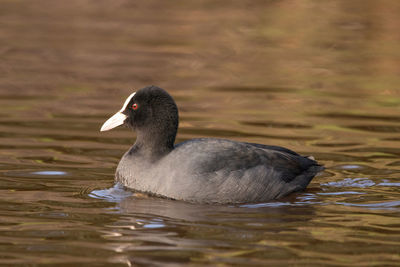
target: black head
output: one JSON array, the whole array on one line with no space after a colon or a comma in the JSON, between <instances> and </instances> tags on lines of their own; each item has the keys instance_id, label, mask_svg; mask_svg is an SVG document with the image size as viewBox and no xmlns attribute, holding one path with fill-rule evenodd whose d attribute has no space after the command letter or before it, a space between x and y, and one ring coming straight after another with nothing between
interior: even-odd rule
<instances>
[{"instance_id":1,"label":"black head","mask_svg":"<svg viewBox=\"0 0 400 267\"><path fill-rule=\"evenodd\" d=\"M172 148L174 143L178 127L178 109L172 97L164 90L155 86L150 86L141 89L129 96L126 100L121 110L114 115L102 125L101 131L106 131L123 124L133 129L137 132L137 139L136 143L140 142L144 145L154 145L165 146Z\"/></svg>"}]
</instances>

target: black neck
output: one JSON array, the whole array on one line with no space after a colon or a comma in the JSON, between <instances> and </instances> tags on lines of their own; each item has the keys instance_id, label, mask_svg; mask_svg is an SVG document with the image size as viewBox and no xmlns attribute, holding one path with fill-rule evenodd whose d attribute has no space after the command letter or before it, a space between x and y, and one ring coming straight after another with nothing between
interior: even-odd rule
<instances>
[{"instance_id":1,"label":"black neck","mask_svg":"<svg viewBox=\"0 0 400 267\"><path fill-rule=\"evenodd\" d=\"M176 129L163 129L161 132L160 129L153 129L153 131L149 130L145 131L136 129L137 135L136 141L134 145L131 150L131 153L135 153L145 158L152 160L157 160L170 152L174 148L174 144L176 135ZM165 131L171 134L165 135L164 131Z\"/></svg>"}]
</instances>

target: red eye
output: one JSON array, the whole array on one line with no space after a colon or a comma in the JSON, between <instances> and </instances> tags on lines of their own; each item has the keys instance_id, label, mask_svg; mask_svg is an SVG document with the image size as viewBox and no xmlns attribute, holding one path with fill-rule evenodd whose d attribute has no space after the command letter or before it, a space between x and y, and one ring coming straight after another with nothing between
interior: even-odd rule
<instances>
[{"instance_id":1,"label":"red eye","mask_svg":"<svg viewBox=\"0 0 400 267\"><path fill-rule=\"evenodd\" d=\"M134 110L137 110L138 108L138 106L135 102L132 106L133 111Z\"/></svg>"}]
</instances>

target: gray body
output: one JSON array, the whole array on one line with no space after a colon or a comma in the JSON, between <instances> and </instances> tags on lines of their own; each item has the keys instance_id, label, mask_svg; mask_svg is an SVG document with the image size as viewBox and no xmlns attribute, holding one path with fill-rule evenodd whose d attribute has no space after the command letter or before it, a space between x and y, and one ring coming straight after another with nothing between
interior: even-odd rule
<instances>
[{"instance_id":1,"label":"gray body","mask_svg":"<svg viewBox=\"0 0 400 267\"><path fill-rule=\"evenodd\" d=\"M176 145L173 150L162 157L153 161L133 146L122 158L117 168L116 175L117 181L130 188L140 191L179 200L206 203L241 203L260 202L279 198L296 191L304 190L316 173L324 168L316 162L284 148L264 145L238 142L220 139L194 139Z\"/></svg>"}]
</instances>

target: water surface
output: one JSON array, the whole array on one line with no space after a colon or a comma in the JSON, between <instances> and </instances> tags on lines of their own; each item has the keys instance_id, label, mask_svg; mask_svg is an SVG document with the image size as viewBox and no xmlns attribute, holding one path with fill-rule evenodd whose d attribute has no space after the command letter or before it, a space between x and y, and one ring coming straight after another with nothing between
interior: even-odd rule
<instances>
[{"instance_id":1,"label":"water surface","mask_svg":"<svg viewBox=\"0 0 400 267\"><path fill-rule=\"evenodd\" d=\"M140 3L129 1L47 1L24 2L6 0L1 3L0 22L0 264L11 265L82 264L127 266L136 265L248 265L347 266L395 266L400 262L400 89L400 37L398 33L400 8L399 1L218 1L147 1ZM100 125L121 106L125 98L134 90L152 84L164 87L175 98L180 110L181 121L177 142L198 137L214 137L285 146L305 155L312 155L328 168L311 182L307 190L277 201L218 206L199 205L138 195L113 184L114 172L119 159L135 140L135 133L123 128L104 133L99 132Z\"/></svg>"}]
</instances>

